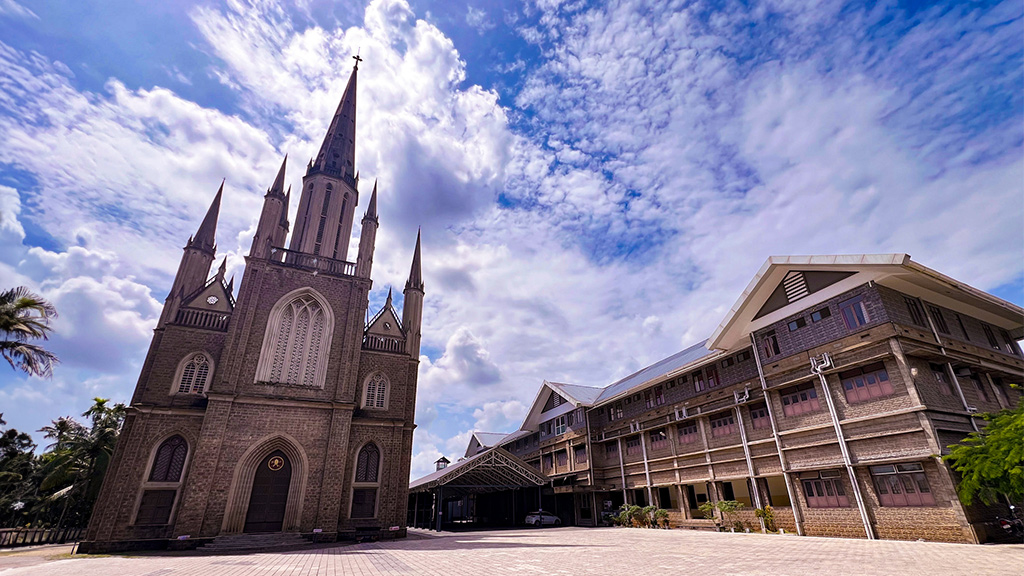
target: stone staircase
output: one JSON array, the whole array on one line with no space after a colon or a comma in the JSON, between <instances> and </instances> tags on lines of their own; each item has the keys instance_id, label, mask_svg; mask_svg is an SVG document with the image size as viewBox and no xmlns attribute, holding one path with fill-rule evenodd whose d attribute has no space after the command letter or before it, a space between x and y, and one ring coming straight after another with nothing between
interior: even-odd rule
<instances>
[{"instance_id":1,"label":"stone staircase","mask_svg":"<svg viewBox=\"0 0 1024 576\"><path fill-rule=\"evenodd\" d=\"M311 543L299 533L282 532L280 533L252 534L235 534L218 536L211 543L201 546L197 550L202 553L212 553L255 552L267 550L276 550L288 548L300 548Z\"/></svg>"}]
</instances>

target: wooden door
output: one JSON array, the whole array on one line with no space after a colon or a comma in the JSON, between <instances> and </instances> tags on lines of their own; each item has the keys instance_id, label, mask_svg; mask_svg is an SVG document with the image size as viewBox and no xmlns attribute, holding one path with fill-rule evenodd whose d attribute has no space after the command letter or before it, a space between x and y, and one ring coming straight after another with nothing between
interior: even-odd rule
<instances>
[{"instance_id":1,"label":"wooden door","mask_svg":"<svg viewBox=\"0 0 1024 576\"><path fill-rule=\"evenodd\" d=\"M260 463L255 475L244 527L245 533L264 532L277 532L282 530L291 477L291 466L287 456L279 450L271 453Z\"/></svg>"}]
</instances>

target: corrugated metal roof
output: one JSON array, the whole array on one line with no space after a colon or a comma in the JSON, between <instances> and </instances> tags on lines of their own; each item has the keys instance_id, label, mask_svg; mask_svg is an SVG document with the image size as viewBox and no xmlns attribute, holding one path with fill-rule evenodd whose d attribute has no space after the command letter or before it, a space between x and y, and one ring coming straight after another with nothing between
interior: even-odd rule
<instances>
[{"instance_id":1,"label":"corrugated metal roof","mask_svg":"<svg viewBox=\"0 0 1024 576\"><path fill-rule=\"evenodd\" d=\"M556 388L562 393L570 400L588 406L592 405L598 398L601 394L602 388L593 387L570 384L555 382L547 382L551 385Z\"/></svg>"},{"instance_id":2,"label":"corrugated metal roof","mask_svg":"<svg viewBox=\"0 0 1024 576\"><path fill-rule=\"evenodd\" d=\"M656 378L663 376L691 363L715 353L706 347L707 339L651 365L604 388L595 402L599 403L614 397Z\"/></svg>"},{"instance_id":3,"label":"corrugated metal roof","mask_svg":"<svg viewBox=\"0 0 1024 576\"><path fill-rule=\"evenodd\" d=\"M473 456L462 459L455 463L415 480L410 483L410 489L415 488L419 486L430 482L446 474L464 466L475 459L480 457L488 451L483 451Z\"/></svg>"},{"instance_id":4,"label":"corrugated metal roof","mask_svg":"<svg viewBox=\"0 0 1024 576\"><path fill-rule=\"evenodd\" d=\"M491 447L496 445L502 441L507 435L506 433L476 432L473 433L483 447Z\"/></svg>"}]
</instances>

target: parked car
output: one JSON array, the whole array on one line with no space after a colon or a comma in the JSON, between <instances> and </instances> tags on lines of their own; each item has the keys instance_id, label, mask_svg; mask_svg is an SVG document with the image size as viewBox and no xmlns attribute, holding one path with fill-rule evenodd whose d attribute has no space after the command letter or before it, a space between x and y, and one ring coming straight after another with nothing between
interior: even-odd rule
<instances>
[{"instance_id":1,"label":"parked car","mask_svg":"<svg viewBox=\"0 0 1024 576\"><path fill-rule=\"evenodd\" d=\"M529 513L526 517L524 521L527 525L539 526L546 525L552 525L557 526L561 524L560 518L548 512L542 510Z\"/></svg>"}]
</instances>

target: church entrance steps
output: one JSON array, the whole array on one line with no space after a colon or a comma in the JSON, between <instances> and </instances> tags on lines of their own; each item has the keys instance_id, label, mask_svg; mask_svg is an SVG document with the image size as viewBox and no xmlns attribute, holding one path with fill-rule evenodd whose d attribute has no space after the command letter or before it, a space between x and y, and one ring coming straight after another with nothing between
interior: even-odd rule
<instances>
[{"instance_id":1,"label":"church entrance steps","mask_svg":"<svg viewBox=\"0 0 1024 576\"><path fill-rule=\"evenodd\" d=\"M281 532L279 533L251 534L238 534L218 536L210 543L198 548L198 552L209 553L260 551L272 549L295 548L307 546L311 543L299 533Z\"/></svg>"}]
</instances>

